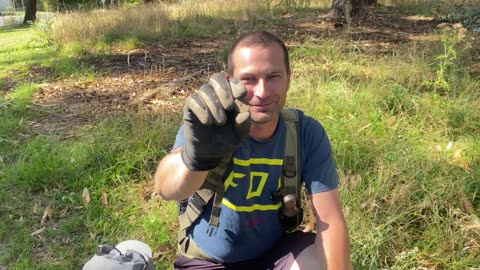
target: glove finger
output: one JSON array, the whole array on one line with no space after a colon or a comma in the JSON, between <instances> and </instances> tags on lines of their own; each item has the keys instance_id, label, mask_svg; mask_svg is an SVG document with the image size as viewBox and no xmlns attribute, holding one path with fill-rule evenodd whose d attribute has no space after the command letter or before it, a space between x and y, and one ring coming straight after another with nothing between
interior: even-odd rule
<instances>
[{"instance_id":1,"label":"glove finger","mask_svg":"<svg viewBox=\"0 0 480 270\"><path fill-rule=\"evenodd\" d=\"M211 114L216 125L223 125L225 124L227 119L226 114L212 86L208 84L204 84L197 93L198 93L207 106Z\"/></svg>"},{"instance_id":2,"label":"glove finger","mask_svg":"<svg viewBox=\"0 0 480 270\"><path fill-rule=\"evenodd\" d=\"M209 84L213 87L222 105L223 109L228 110L232 110L234 107L234 100L230 85L226 78L224 73L214 73L209 80Z\"/></svg>"},{"instance_id":3,"label":"glove finger","mask_svg":"<svg viewBox=\"0 0 480 270\"><path fill-rule=\"evenodd\" d=\"M250 112L242 112L237 115L235 119L235 122L237 125L238 126L244 125L247 121L250 121Z\"/></svg>"},{"instance_id":4,"label":"glove finger","mask_svg":"<svg viewBox=\"0 0 480 270\"><path fill-rule=\"evenodd\" d=\"M235 119L236 128L237 132L242 138L243 139L247 137L249 133L251 125L251 121L250 112L242 112L237 115Z\"/></svg>"},{"instance_id":5,"label":"glove finger","mask_svg":"<svg viewBox=\"0 0 480 270\"><path fill-rule=\"evenodd\" d=\"M228 80L230 81L231 89L233 96L235 99L244 98L247 94L247 90L243 84L242 85L241 81L235 78L232 77Z\"/></svg>"},{"instance_id":6,"label":"glove finger","mask_svg":"<svg viewBox=\"0 0 480 270\"><path fill-rule=\"evenodd\" d=\"M186 105L185 104L183 119L189 121L187 120L192 120L192 114L197 117L200 122L204 125L211 125L213 122L213 118L210 113L205 102L199 97L198 93L194 93L187 98Z\"/></svg>"},{"instance_id":7,"label":"glove finger","mask_svg":"<svg viewBox=\"0 0 480 270\"><path fill-rule=\"evenodd\" d=\"M243 99L235 99L235 108L237 112L241 113L245 112L249 112L249 108L250 108L249 104Z\"/></svg>"}]
</instances>

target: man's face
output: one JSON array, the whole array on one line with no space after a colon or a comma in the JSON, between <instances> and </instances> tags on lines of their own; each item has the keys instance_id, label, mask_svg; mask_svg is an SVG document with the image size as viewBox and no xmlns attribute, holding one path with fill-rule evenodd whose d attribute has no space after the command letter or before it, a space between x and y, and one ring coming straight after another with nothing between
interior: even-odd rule
<instances>
[{"instance_id":1,"label":"man's face","mask_svg":"<svg viewBox=\"0 0 480 270\"><path fill-rule=\"evenodd\" d=\"M241 81L248 90L247 98L250 105L250 111L252 120L257 123L268 123L272 121L276 121L286 101L287 92L290 82L290 75L287 71L284 60L282 49L278 44L272 44L267 47L263 46L243 47L241 45L235 49L232 55L232 59L234 68L232 76Z\"/></svg>"}]
</instances>

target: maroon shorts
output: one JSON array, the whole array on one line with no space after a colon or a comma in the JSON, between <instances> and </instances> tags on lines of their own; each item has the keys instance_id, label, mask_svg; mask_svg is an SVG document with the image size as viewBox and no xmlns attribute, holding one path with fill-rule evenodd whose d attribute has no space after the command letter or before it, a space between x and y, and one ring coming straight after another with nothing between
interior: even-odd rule
<instances>
[{"instance_id":1,"label":"maroon shorts","mask_svg":"<svg viewBox=\"0 0 480 270\"><path fill-rule=\"evenodd\" d=\"M182 256L177 257L174 263L174 270L246 270L289 270L298 255L306 248L314 243L316 234L312 233L295 232L285 235L274 247L274 248L265 254L253 260L234 263L227 263L221 264L204 260L192 259Z\"/></svg>"}]
</instances>

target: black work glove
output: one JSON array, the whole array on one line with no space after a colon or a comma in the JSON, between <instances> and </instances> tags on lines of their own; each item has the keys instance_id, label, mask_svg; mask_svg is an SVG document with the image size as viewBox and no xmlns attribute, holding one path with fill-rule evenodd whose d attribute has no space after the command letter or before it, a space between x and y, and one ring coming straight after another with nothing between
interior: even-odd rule
<instances>
[{"instance_id":1,"label":"black work glove","mask_svg":"<svg viewBox=\"0 0 480 270\"><path fill-rule=\"evenodd\" d=\"M250 115L248 102L246 100L247 90L239 80L234 78L227 80L224 73L214 73L210 79L208 84L203 85L198 91L188 97L183 114L184 126L185 144L181 153L182 160L189 169L195 171L205 171L210 170L218 166L223 159L231 155L248 136L250 129Z\"/></svg>"}]
</instances>

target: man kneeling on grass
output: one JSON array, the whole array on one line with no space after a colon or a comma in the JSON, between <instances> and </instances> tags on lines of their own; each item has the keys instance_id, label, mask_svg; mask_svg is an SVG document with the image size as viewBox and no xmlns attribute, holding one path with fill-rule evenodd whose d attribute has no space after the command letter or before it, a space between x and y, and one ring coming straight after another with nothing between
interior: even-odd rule
<instances>
[{"instance_id":1,"label":"man kneeling on grass","mask_svg":"<svg viewBox=\"0 0 480 270\"><path fill-rule=\"evenodd\" d=\"M322 124L298 110L284 110L291 74L287 49L283 41L269 32L257 31L244 34L234 42L229 55L226 74L216 73L195 93L188 97L184 108L183 123L178 132L172 152L161 160L155 175L155 191L168 200L180 200L179 256L174 263L175 269L305 269L331 269L338 270L351 268L349 242L347 230L339 199L338 180L329 140ZM290 230L297 226L301 219L299 184L292 184L292 178L304 183L312 201L317 223L317 234Z\"/></svg>"}]
</instances>

